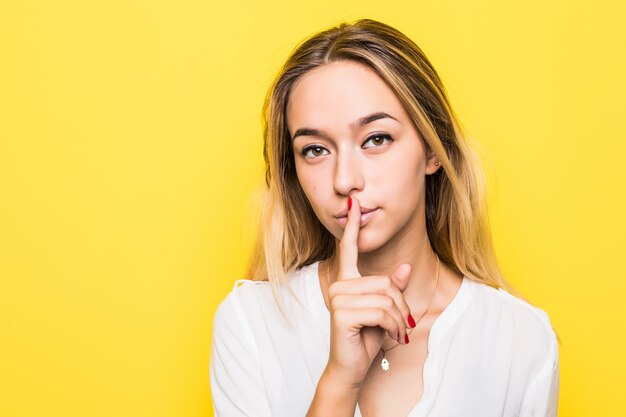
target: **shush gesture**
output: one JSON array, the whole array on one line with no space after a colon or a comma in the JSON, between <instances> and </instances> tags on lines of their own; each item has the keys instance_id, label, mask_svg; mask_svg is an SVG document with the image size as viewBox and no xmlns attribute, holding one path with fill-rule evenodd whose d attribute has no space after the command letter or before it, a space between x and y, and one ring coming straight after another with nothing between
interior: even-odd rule
<instances>
[{"instance_id":1,"label":"shush gesture","mask_svg":"<svg viewBox=\"0 0 626 417\"><path fill-rule=\"evenodd\" d=\"M329 287L329 301L331 318L330 354L327 366L327 372L337 379L337 383L345 384L350 387L360 387L373 361L379 352L387 334L392 339L403 344L409 343L406 331L410 326L409 320L410 310L402 293L407 287L412 267L409 263L401 264L389 275L361 276L357 266L358 254L358 238L360 230L361 217L360 202L354 197L348 196L348 218L339 246L339 268L337 280Z\"/></svg>"}]
</instances>

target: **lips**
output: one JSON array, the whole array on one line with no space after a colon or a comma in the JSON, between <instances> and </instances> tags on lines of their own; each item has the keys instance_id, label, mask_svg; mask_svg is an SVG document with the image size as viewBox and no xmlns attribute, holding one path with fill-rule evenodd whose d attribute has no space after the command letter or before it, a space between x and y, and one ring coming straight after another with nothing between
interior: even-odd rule
<instances>
[{"instance_id":1,"label":"lips","mask_svg":"<svg viewBox=\"0 0 626 417\"><path fill-rule=\"evenodd\" d=\"M336 218L338 218L347 217L348 211L347 207L346 209L343 210L343 211L336 215L333 216ZM378 208L371 208L361 207L361 214L365 214L375 210Z\"/></svg>"},{"instance_id":2,"label":"lips","mask_svg":"<svg viewBox=\"0 0 626 417\"><path fill-rule=\"evenodd\" d=\"M376 209L368 209L368 211L361 214L360 221L360 227L364 227L365 225L369 223L370 219L376 215L379 211L378 208ZM337 217L337 221L342 228L345 228L348 219L347 216L343 216L345 217Z\"/></svg>"}]
</instances>

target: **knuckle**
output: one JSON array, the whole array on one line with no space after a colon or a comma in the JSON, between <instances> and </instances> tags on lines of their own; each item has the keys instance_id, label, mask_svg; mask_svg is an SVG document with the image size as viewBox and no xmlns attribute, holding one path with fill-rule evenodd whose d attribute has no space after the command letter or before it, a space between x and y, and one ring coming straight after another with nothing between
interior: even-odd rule
<instances>
[{"instance_id":1,"label":"knuckle","mask_svg":"<svg viewBox=\"0 0 626 417\"><path fill-rule=\"evenodd\" d=\"M341 303L343 297L339 294L332 297L329 297L329 303L331 310L336 310Z\"/></svg>"},{"instance_id":2,"label":"knuckle","mask_svg":"<svg viewBox=\"0 0 626 417\"><path fill-rule=\"evenodd\" d=\"M390 291L393 289L394 285L390 277L388 276L384 276L383 279L383 287L386 291Z\"/></svg>"},{"instance_id":3,"label":"knuckle","mask_svg":"<svg viewBox=\"0 0 626 417\"><path fill-rule=\"evenodd\" d=\"M345 322L347 313L346 310L342 309L338 309L334 311L333 317L336 323L341 323Z\"/></svg>"},{"instance_id":4,"label":"knuckle","mask_svg":"<svg viewBox=\"0 0 626 417\"><path fill-rule=\"evenodd\" d=\"M329 298L331 298L331 299L337 296L337 292L338 290L337 286L337 282L334 282L330 285L329 290Z\"/></svg>"},{"instance_id":5,"label":"knuckle","mask_svg":"<svg viewBox=\"0 0 626 417\"><path fill-rule=\"evenodd\" d=\"M329 287L328 291L328 295L329 299L331 299L335 297L335 291L333 285L335 284L331 284Z\"/></svg>"},{"instance_id":6,"label":"knuckle","mask_svg":"<svg viewBox=\"0 0 626 417\"><path fill-rule=\"evenodd\" d=\"M383 297L383 307L387 310L391 310L395 304L393 299L390 296L386 295L384 296Z\"/></svg>"}]
</instances>

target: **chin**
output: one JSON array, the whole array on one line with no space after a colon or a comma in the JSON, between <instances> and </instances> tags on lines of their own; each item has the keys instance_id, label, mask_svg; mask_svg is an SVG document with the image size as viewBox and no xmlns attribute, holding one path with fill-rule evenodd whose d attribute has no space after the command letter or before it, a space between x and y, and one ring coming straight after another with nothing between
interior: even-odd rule
<instances>
[{"instance_id":1,"label":"chin","mask_svg":"<svg viewBox=\"0 0 626 417\"><path fill-rule=\"evenodd\" d=\"M360 230L357 242L358 251L361 253L366 253L371 252L377 250L383 246L388 241L384 239L384 234L380 231L373 228L368 230L367 226ZM335 238L338 244L342 237L343 233L343 229L338 227L336 233L333 233L333 229L328 229Z\"/></svg>"},{"instance_id":2,"label":"chin","mask_svg":"<svg viewBox=\"0 0 626 417\"><path fill-rule=\"evenodd\" d=\"M357 242L359 252L366 253L375 251L379 249L385 245L387 241L384 237L384 234L379 231L375 231L372 229L369 234L367 231L362 231L359 235Z\"/></svg>"}]
</instances>

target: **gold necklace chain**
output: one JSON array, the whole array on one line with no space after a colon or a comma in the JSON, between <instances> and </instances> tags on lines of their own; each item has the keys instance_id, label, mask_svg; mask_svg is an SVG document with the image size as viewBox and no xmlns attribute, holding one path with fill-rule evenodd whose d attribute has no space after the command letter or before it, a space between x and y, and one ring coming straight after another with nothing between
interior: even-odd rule
<instances>
[{"instance_id":1,"label":"gold necklace chain","mask_svg":"<svg viewBox=\"0 0 626 417\"><path fill-rule=\"evenodd\" d=\"M431 303L433 299L437 289L438 282L439 276L439 272L440 260L437 254L435 253L437 260L437 270L434 290L431 296L427 306L425 310L421 315L415 322L416 326L425 315L429 309ZM397 344L387 349L380 348L380 350L383 355L381 363L381 368L385 371L389 370L390 365L386 357L386 352L395 348L400 345L400 341ZM330 288L330 266L327 270L327 277L328 285ZM410 334L415 327L408 330L407 334Z\"/></svg>"}]
</instances>

